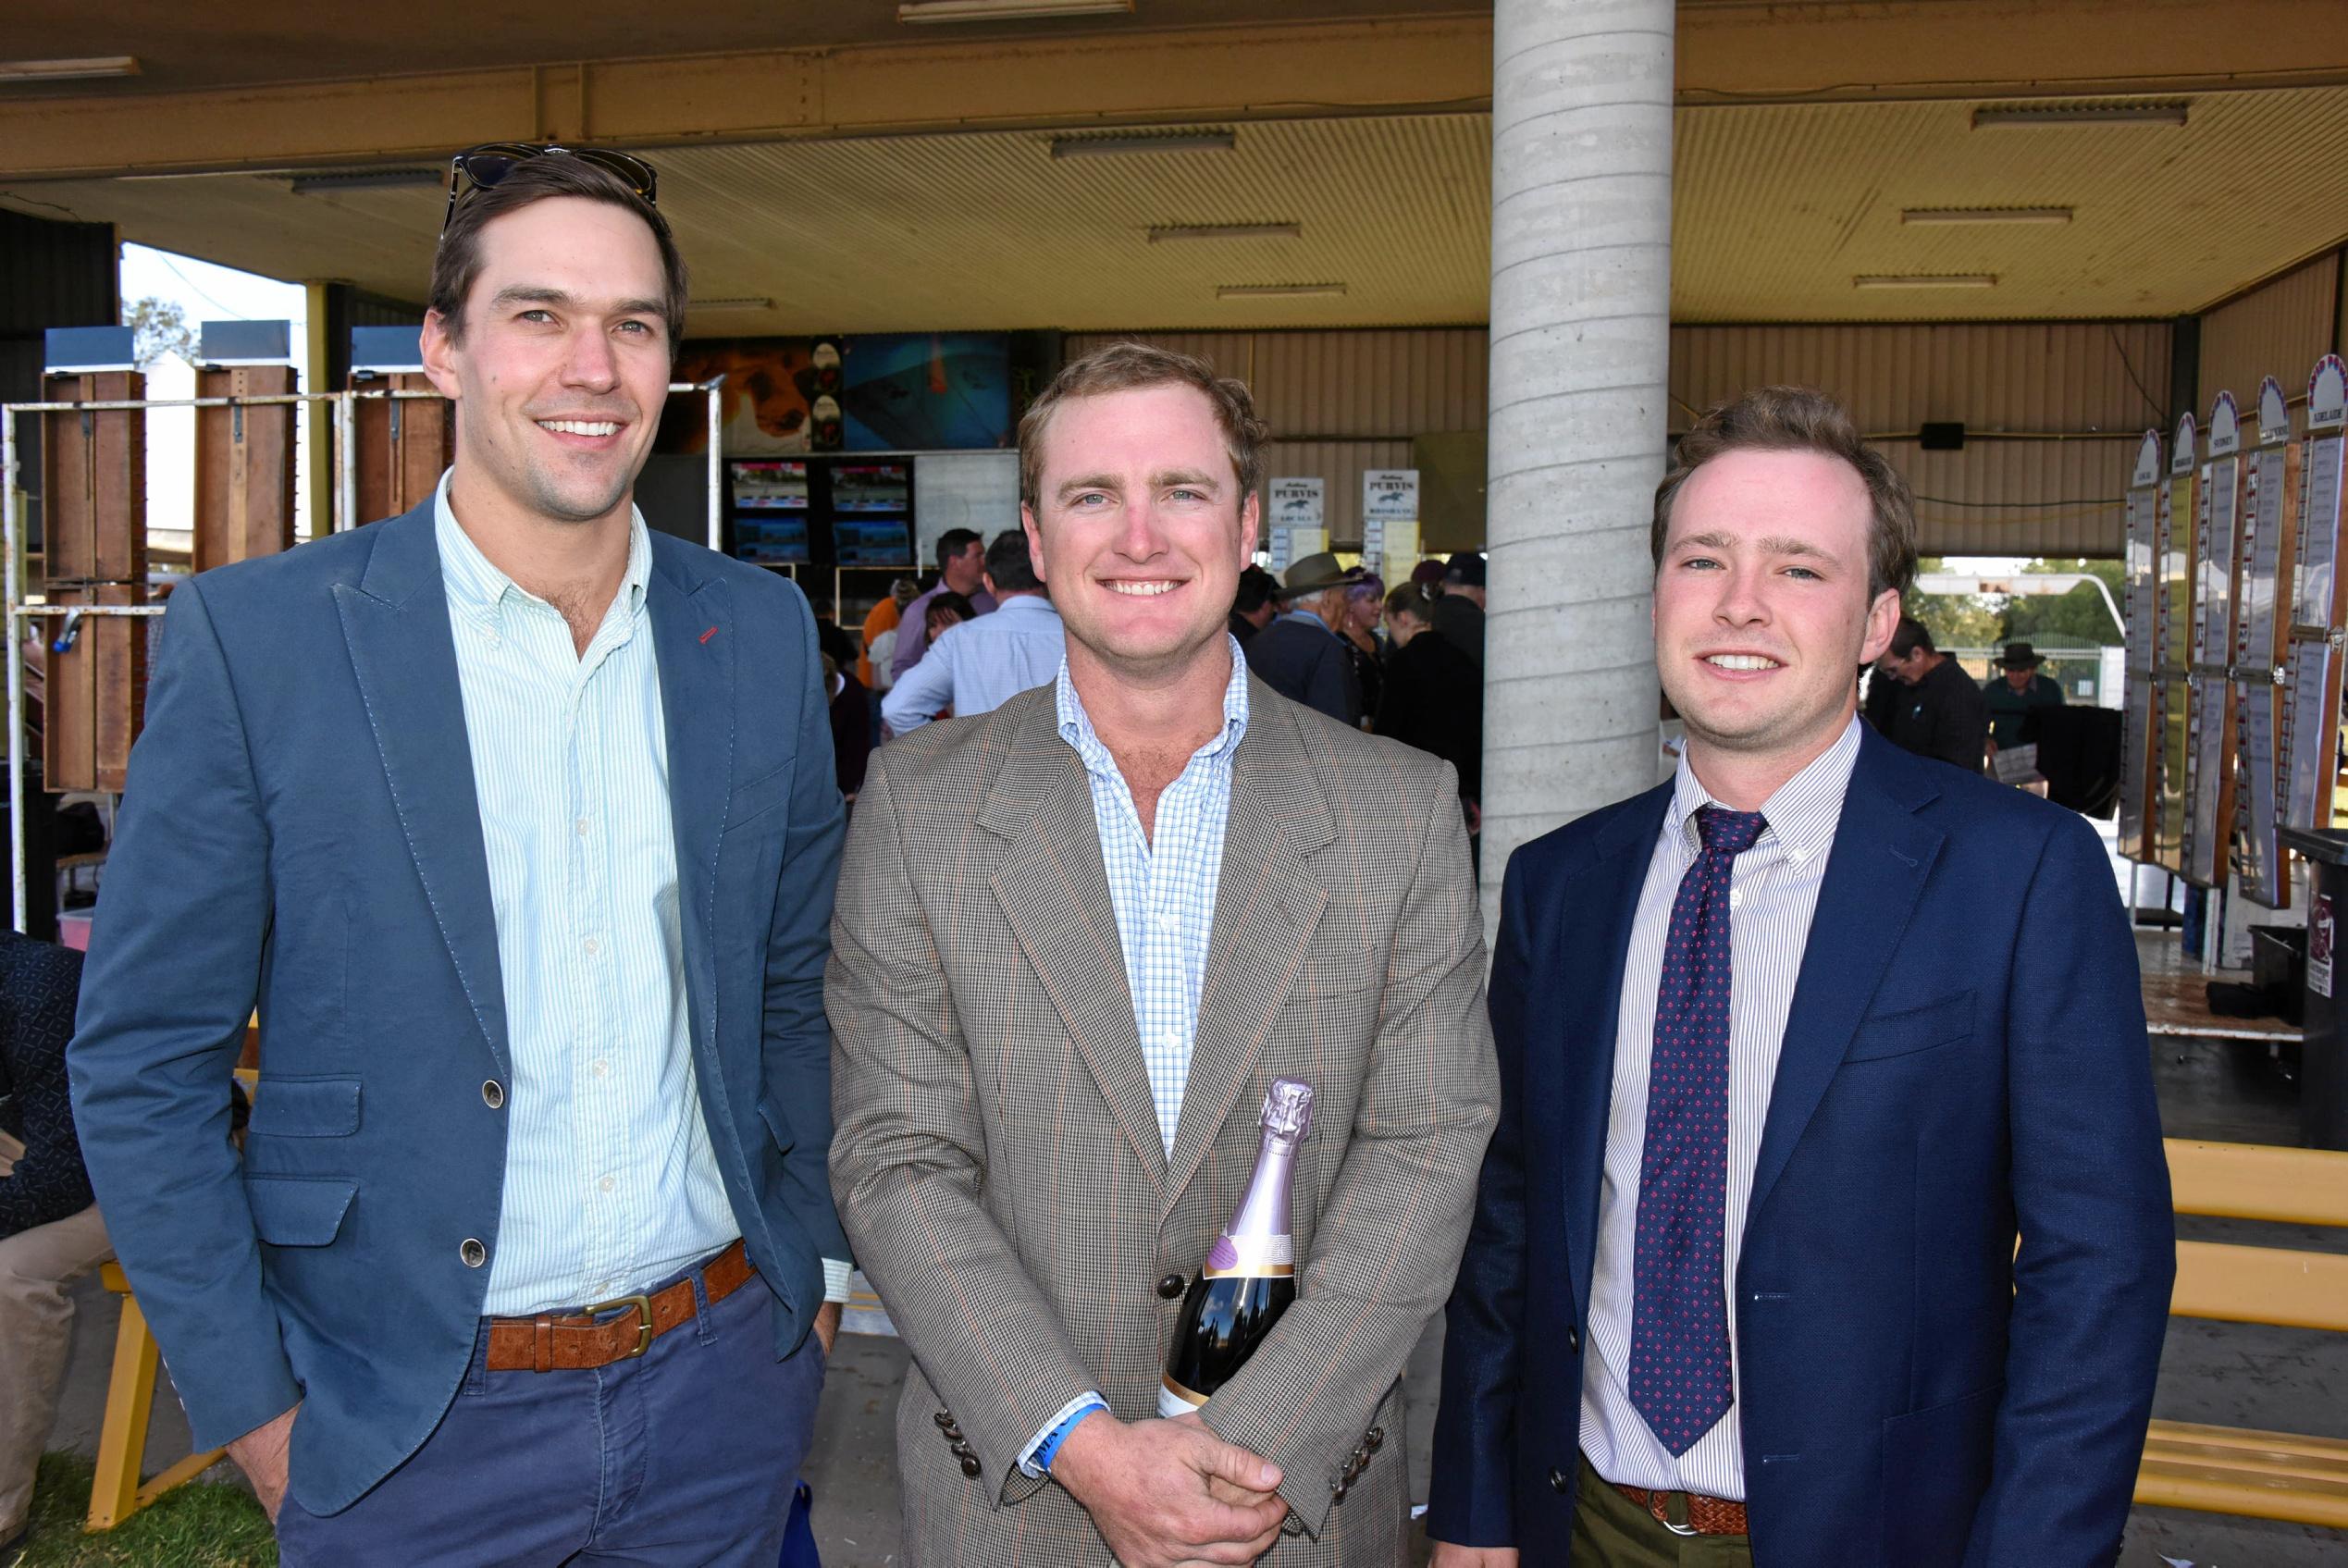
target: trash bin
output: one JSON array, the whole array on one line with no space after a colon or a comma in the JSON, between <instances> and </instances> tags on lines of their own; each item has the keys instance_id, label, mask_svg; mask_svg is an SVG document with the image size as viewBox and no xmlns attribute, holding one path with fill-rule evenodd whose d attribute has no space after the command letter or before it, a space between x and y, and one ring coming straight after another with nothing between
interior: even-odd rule
<instances>
[{"instance_id":1,"label":"trash bin","mask_svg":"<svg viewBox=\"0 0 2348 1568\"><path fill-rule=\"evenodd\" d=\"M2284 827L2280 833L2285 846L2309 860L2310 876L2300 1137L2302 1146L2348 1151L2348 1032L2342 1030L2348 999L2341 994L2348 985L2348 955L2342 952L2342 938L2348 938L2348 832L2338 830L2307 831Z\"/></svg>"}]
</instances>

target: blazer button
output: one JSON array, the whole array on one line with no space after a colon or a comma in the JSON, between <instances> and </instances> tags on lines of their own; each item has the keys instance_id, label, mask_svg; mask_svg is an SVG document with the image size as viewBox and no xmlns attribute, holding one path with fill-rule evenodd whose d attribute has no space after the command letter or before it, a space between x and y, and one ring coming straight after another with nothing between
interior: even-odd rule
<instances>
[{"instance_id":1,"label":"blazer button","mask_svg":"<svg viewBox=\"0 0 2348 1568\"><path fill-rule=\"evenodd\" d=\"M1331 1489L1331 1503L1341 1503L1347 1494L1349 1488L1349 1482L1341 1481L1333 1486Z\"/></svg>"},{"instance_id":2,"label":"blazer button","mask_svg":"<svg viewBox=\"0 0 2348 1568\"><path fill-rule=\"evenodd\" d=\"M1163 1298L1169 1301L1180 1298L1186 1290L1186 1278L1180 1274L1168 1274L1156 1283L1156 1291Z\"/></svg>"},{"instance_id":3,"label":"blazer button","mask_svg":"<svg viewBox=\"0 0 2348 1568\"><path fill-rule=\"evenodd\" d=\"M982 1467L980 1461L974 1456L961 1457L959 1468L966 1476L975 1478L981 1475Z\"/></svg>"},{"instance_id":4,"label":"blazer button","mask_svg":"<svg viewBox=\"0 0 2348 1568\"><path fill-rule=\"evenodd\" d=\"M505 1092L502 1086L495 1080L486 1080L482 1086L482 1097L485 1104L489 1109L496 1110L501 1108L505 1101Z\"/></svg>"},{"instance_id":5,"label":"blazer button","mask_svg":"<svg viewBox=\"0 0 2348 1568\"><path fill-rule=\"evenodd\" d=\"M462 1241L459 1249L461 1260L468 1268L479 1268L486 1263L488 1254L484 1243L477 1239L466 1238Z\"/></svg>"},{"instance_id":6,"label":"blazer button","mask_svg":"<svg viewBox=\"0 0 2348 1568\"><path fill-rule=\"evenodd\" d=\"M1569 1489L1569 1479L1561 1469L1552 1468L1549 1475L1549 1482L1554 1491L1563 1494Z\"/></svg>"},{"instance_id":7,"label":"blazer button","mask_svg":"<svg viewBox=\"0 0 2348 1568\"><path fill-rule=\"evenodd\" d=\"M1570 1353L1578 1353L1581 1347L1580 1338L1576 1329L1569 1325L1565 1330L1564 1338Z\"/></svg>"},{"instance_id":8,"label":"blazer button","mask_svg":"<svg viewBox=\"0 0 2348 1568\"><path fill-rule=\"evenodd\" d=\"M1370 1453L1376 1453L1382 1446L1384 1437L1382 1426L1373 1426L1366 1433L1363 1444Z\"/></svg>"},{"instance_id":9,"label":"blazer button","mask_svg":"<svg viewBox=\"0 0 2348 1568\"><path fill-rule=\"evenodd\" d=\"M955 1420L949 1410L941 1409L933 1414L933 1421L942 1430L951 1427L955 1425Z\"/></svg>"}]
</instances>

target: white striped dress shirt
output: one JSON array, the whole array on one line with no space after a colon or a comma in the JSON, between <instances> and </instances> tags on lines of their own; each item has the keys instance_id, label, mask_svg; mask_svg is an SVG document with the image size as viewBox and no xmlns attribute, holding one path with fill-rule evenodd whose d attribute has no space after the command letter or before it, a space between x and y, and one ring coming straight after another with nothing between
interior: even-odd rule
<instances>
[{"instance_id":1,"label":"white striped dress shirt","mask_svg":"<svg viewBox=\"0 0 2348 1568\"><path fill-rule=\"evenodd\" d=\"M1579 1426L1582 1447L1601 1477L1625 1485L1745 1500L1738 1404L1675 1460L1630 1401L1626 1379L1635 1309L1633 1266L1654 1016L1672 908L1681 880L1701 853L1694 811L1717 802L1698 781L1683 751L1669 807L1642 886L1625 966L1619 1006ZM1785 1029L1827 863L1860 743L1856 717L1835 743L1775 792L1761 809L1767 826L1755 845L1734 860L1731 888L1730 1066L1723 1280L1734 1364L1736 1340L1733 1289L1755 1168Z\"/></svg>"},{"instance_id":2,"label":"white striped dress shirt","mask_svg":"<svg viewBox=\"0 0 2348 1568\"><path fill-rule=\"evenodd\" d=\"M582 655L562 613L493 566L456 522L442 478L436 523L493 902L513 1081L504 1087L508 1154L484 1314L509 1317L600 1302L661 1283L739 1237L700 1111L690 1044L663 709L646 598L650 567L649 536L640 513L633 516L625 579Z\"/></svg>"}]
</instances>

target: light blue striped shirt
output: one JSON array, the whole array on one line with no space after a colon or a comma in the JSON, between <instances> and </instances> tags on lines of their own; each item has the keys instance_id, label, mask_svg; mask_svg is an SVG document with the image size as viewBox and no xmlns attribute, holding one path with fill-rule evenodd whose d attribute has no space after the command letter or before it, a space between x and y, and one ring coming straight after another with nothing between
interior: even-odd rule
<instances>
[{"instance_id":1,"label":"light blue striped shirt","mask_svg":"<svg viewBox=\"0 0 2348 1568\"><path fill-rule=\"evenodd\" d=\"M1716 1425L1675 1460L1628 1399L1627 1372L1636 1306L1637 1216L1655 1012L1673 906L1680 883L1701 852L1695 811L1713 800L1683 754L1636 911L1619 1003L1581 1402L1580 1444L1599 1475L1610 1481L1657 1490L1684 1490L1742 1501L1747 1496L1741 1443L1741 1405L1734 1403ZM1758 1155L1790 1006L1861 739L1855 716L1835 741L1773 793L1761 809L1767 826L1754 846L1733 859L1731 887L1730 1054L1722 1284L1731 1340L1732 1371L1741 1387L1733 1291Z\"/></svg>"},{"instance_id":2,"label":"light blue striped shirt","mask_svg":"<svg viewBox=\"0 0 2348 1568\"><path fill-rule=\"evenodd\" d=\"M493 566L456 522L443 479L436 504L437 530L494 907L513 1075L505 1090L508 1156L484 1314L510 1317L604 1301L661 1283L739 1237L700 1110L690 1047L663 708L646 600L651 549L641 513L633 516L625 579L582 655L562 613Z\"/></svg>"},{"instance_id":3,"label":"light blue striped shirt","mask_svg":"<svg viewBox=\"0 0 2348 1568\"><path fill-rule=\"evenodd\" d=\"M1247 669L1238 643L1228 636L1232 666L1223 702L1224 728L1193 754L1181 774L1157 798L1152 833L1144 834L1127 783L1115 759L1094 730L1063 661L1056 685L1058 734L1081 758L1088 773L1103 858L1124 957L1137 1029L1167 1154L1170 1157L1188 1076L1222 862L1234 757L1248 724Z\"/></svg>"},{"instance_id":4,"label":"light blue striped shirt","mask_svg":"<svg viewBox=\"0 0 2348 1568\"><path fill-rule=\"evenodd\" d=\"M1248 672L1240 645L1227 635L1231 670L1223 700L1224 728L1193 754L1180 777L1158 797L1151 834L1144 833L1121 769L1093 728L1063 661L1055 685L1058 733L1087 768L1100 845L1127 973L1141 1047L1168 1157L1175 1141L1193 1051L1224 847L1235 754L1249 723ZM1066 1405L1023 1451L1020 1467L1031 1475L1044 1473L1037 1455L1054 1435L1064 1437L1090 1410L1107 1407L1096 1390L1086 1390Z\"/></svg>"}]
</instances>

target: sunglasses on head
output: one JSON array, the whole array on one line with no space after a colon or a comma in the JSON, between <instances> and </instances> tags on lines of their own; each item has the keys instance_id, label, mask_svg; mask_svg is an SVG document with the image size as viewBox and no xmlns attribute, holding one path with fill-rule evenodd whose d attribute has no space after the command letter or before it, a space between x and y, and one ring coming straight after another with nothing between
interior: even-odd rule
<instances>
[{"instance_id":1,"label":"sunglasses on head","mask_svg":"<svg viewBox=\"0 0 2348 1568\"><path fill-rule=\"evenodd\" d=\"M476 191L494 188L524 163L547 155L573 156L614 175L649 205L656 203L657 176L650 165L628 154L599 149L572 149L557 144L498 142L476 146L451 158L448 205L444 215L443 232L463 200Z\"/></svg>"}]
</instances>

